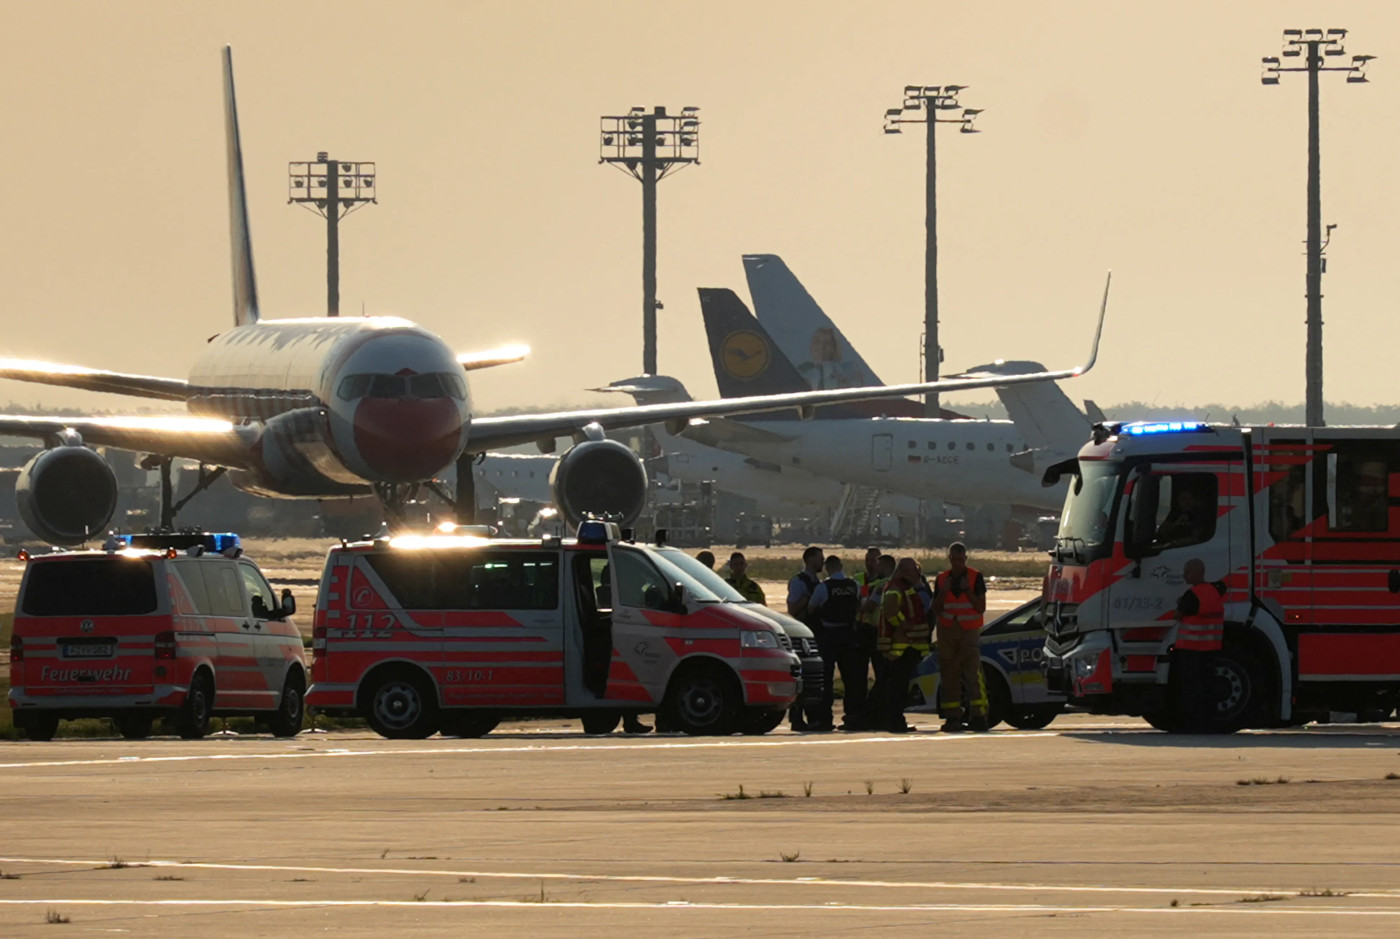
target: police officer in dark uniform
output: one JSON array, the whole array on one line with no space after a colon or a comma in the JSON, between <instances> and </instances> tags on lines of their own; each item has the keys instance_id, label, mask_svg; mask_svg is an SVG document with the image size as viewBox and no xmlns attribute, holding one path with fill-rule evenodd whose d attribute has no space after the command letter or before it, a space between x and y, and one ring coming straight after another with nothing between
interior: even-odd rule
<instances>
[{"instance_id":1,"label":"police officer in dark uniform","mask_svg":"<svg viewBox=\"0 0 1400 939\"><path fill-rule=\"evenodd\" d=\"M802 552L803 568L789 582L786 602L788 614L808 625L816 634L817 622L809 607L813 594L820 583L820 575L823 565L824 552L819 546L809 546ZM804 731L809 729L809 724L815 720L815 715L808 715L801 704L793 704L789 711L790 726L793 731Z\"/></svg>"},{"instance_id":2,"label":"police officer in dark uniform","mask_svg":"<svg viewBox=\"0 0 1400 939\"><path fill-rule=\"evenodd\" d=\"M867 698L867 668L856 631L856 620L861 606L861 586L859 582L844 575L842 560L834 554L825 559L826 578L814 591L808 607L813 614L816 625L814 629L824 666L824 697L822 709L816 718L814 730L831 730L833 725L834 681L835 670L839 667L845 691L842 730L864 729Z\"/></svg>"}]
</instances>

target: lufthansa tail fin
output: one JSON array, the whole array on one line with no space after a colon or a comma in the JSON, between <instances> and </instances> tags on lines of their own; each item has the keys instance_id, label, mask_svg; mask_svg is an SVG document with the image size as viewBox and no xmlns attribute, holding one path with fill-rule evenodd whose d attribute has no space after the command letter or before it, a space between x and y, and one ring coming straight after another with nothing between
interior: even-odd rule
<instances>
[{"instance_id":1,"label":"lufthansa tail fin","mask_svg":"<svg viewBox=\"0 0 1400 939\"><path fill-rule=\"evenodd\" d=\"M699 288L699 294L716 380L722 398L804 392L811 390L809 385L773 342L769 334L732 290L725 288Z\"/></svg>"},{"instance_id":2,"label":"lufthansa tail fin","mask_svg":"<svg viewBox=\"0 0 1400 939\"><path fill-rule=\"evenodd\" d=\"M247 208L246 192L234 84L231 47L226 45L223 50L223 79L227 158L230 234L235 325L243 325L258 322L259 310Z\"/></svg>"},{"instance_id":3,"label":"lufthansa tail fin","mask_svg":"<svg viewBox=\"0 0 1400 939\"><path fill-rule=\"evenodd\" d=\"M771 336L778 349L792 362L811 388L818 390L839 387L880 386L884 384L779 256L770 254L743 255L743 261L756 316Z\"/></svg>"}]
</instances>

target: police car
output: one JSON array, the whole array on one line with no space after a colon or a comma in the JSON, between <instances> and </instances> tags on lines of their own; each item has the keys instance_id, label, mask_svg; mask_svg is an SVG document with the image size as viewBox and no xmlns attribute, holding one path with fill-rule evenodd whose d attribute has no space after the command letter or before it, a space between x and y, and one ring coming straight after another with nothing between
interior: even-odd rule
<instances>
[{"instance_id":1,"label":"police car","mask_svg":"<svg viewBox=\"0 0 1400 939\"><path fill-rule=\"evenodd\" d=\"M1040 617L1041 601L1038 597L994 619L983 628L981 638L982 673L987 686L989 727L1004 722L1017 729L1030 730L1043 728L1062 712L1066 704L1065 697L1048 689L1042 669L1045 635ZM909 710L930 713L938 712L939 667L936 651L923 659L911 684Z\"/></svg>"},{"instance_id":2,"label":"police car","mask_svg":"<svg viewBox=\"0 0 1400 939\"><path fill-rule=\"evenodd\" d=\"M252 715L265 722L276 736L293 736L302 728L307 677L300 634L289 618L296 608L288 590L277 600L257 565L243 555L237 535L188 532L111 536L102 549L19 555L26 565L16 604L11 646L9 701L16 724L30 740L49 740L62 719L108 717L125 738L148 737L156 717L168 718L182 738L204 737L212 715Z\"/></svg>"}]
</instances>

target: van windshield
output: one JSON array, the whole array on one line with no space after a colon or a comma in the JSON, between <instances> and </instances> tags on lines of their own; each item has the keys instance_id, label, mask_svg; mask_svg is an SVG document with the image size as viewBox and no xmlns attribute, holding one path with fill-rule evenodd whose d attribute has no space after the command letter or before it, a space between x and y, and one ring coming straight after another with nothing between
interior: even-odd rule
<instances>
[{"instance_id":1,"label":"van windshield","mask_svg":"<svg viewBox=\"0 0 1400 939\"><path fill-rule=\"evenodd\" d=\"M722 601L740 603L749 602L740 592L727 582L716 572L695 558L676 548L663 547L655 549L656 553L689 574Z\"/></svg>"},{"instance_id":2,"label":"van windshield","mask_svg":"<svg viewBox=\"0 0 1400 939\"><path fill-rule=\"evenodd\" d=\"M1111 541L1111 518L1120 481L1121 463L1097 461L1080 461L1079 471L1070 484L1061 518L1056 551L1057 557L1086 561L1097 553L1096 549Z\"/></svg>"},{"instance_id":3,"label":"van windshield","mask_svg":"<svg viewBox=\"0 0 1400 939\"><path fill-rule=\"evenodd\" d=\"M687 570L676 563L671 553L662 549L650 549L648 553L664 577L672 584L680 583L684 588L687 596L699 602L722 602L722 598Z\"/></svg>"},{"instance_id":4,"label":"van windshield","mask_svg":"<svg viewBox=\"0 0 1400 939\"><path fill-rule=\"evenodd\" d=\"M26 575L22 612L32 616L101 616L150 614L156 611L158 602L152 563L144 560L116 557L103 557L34 563L30 565Z\"/></svg>"}]
</instances>

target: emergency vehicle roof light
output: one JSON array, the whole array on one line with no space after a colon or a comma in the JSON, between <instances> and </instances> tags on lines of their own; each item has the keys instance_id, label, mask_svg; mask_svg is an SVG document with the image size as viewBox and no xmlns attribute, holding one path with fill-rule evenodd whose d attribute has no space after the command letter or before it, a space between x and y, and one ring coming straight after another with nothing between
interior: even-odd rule
<instances>
[{"instance_id":1,"label":"emergency vehicle roof light","mask_svg":"<svg viewBox=\"0 0 1400 939\"><path fill-rule=\"evenodd\" d=\"M620 535L618 526L614 523L597 520L587 520L580 523L577 535L577 541L582 544L605 544L619 540Z\"/></svg>"},{"instance_id":2,"label":"emergency vehicle roof light","mask_svg":"<svg viewBox=\"0 0 1400 939\"><path fill-rule=\"evenodd\" d=\"M1169 422L1143 422L1126 424L1121 427L1120 433L1134 436L1155 434L1203 432L1209 430L1209 424L1199 421L1171 421Z\"/></svg>"}]
</instances>

